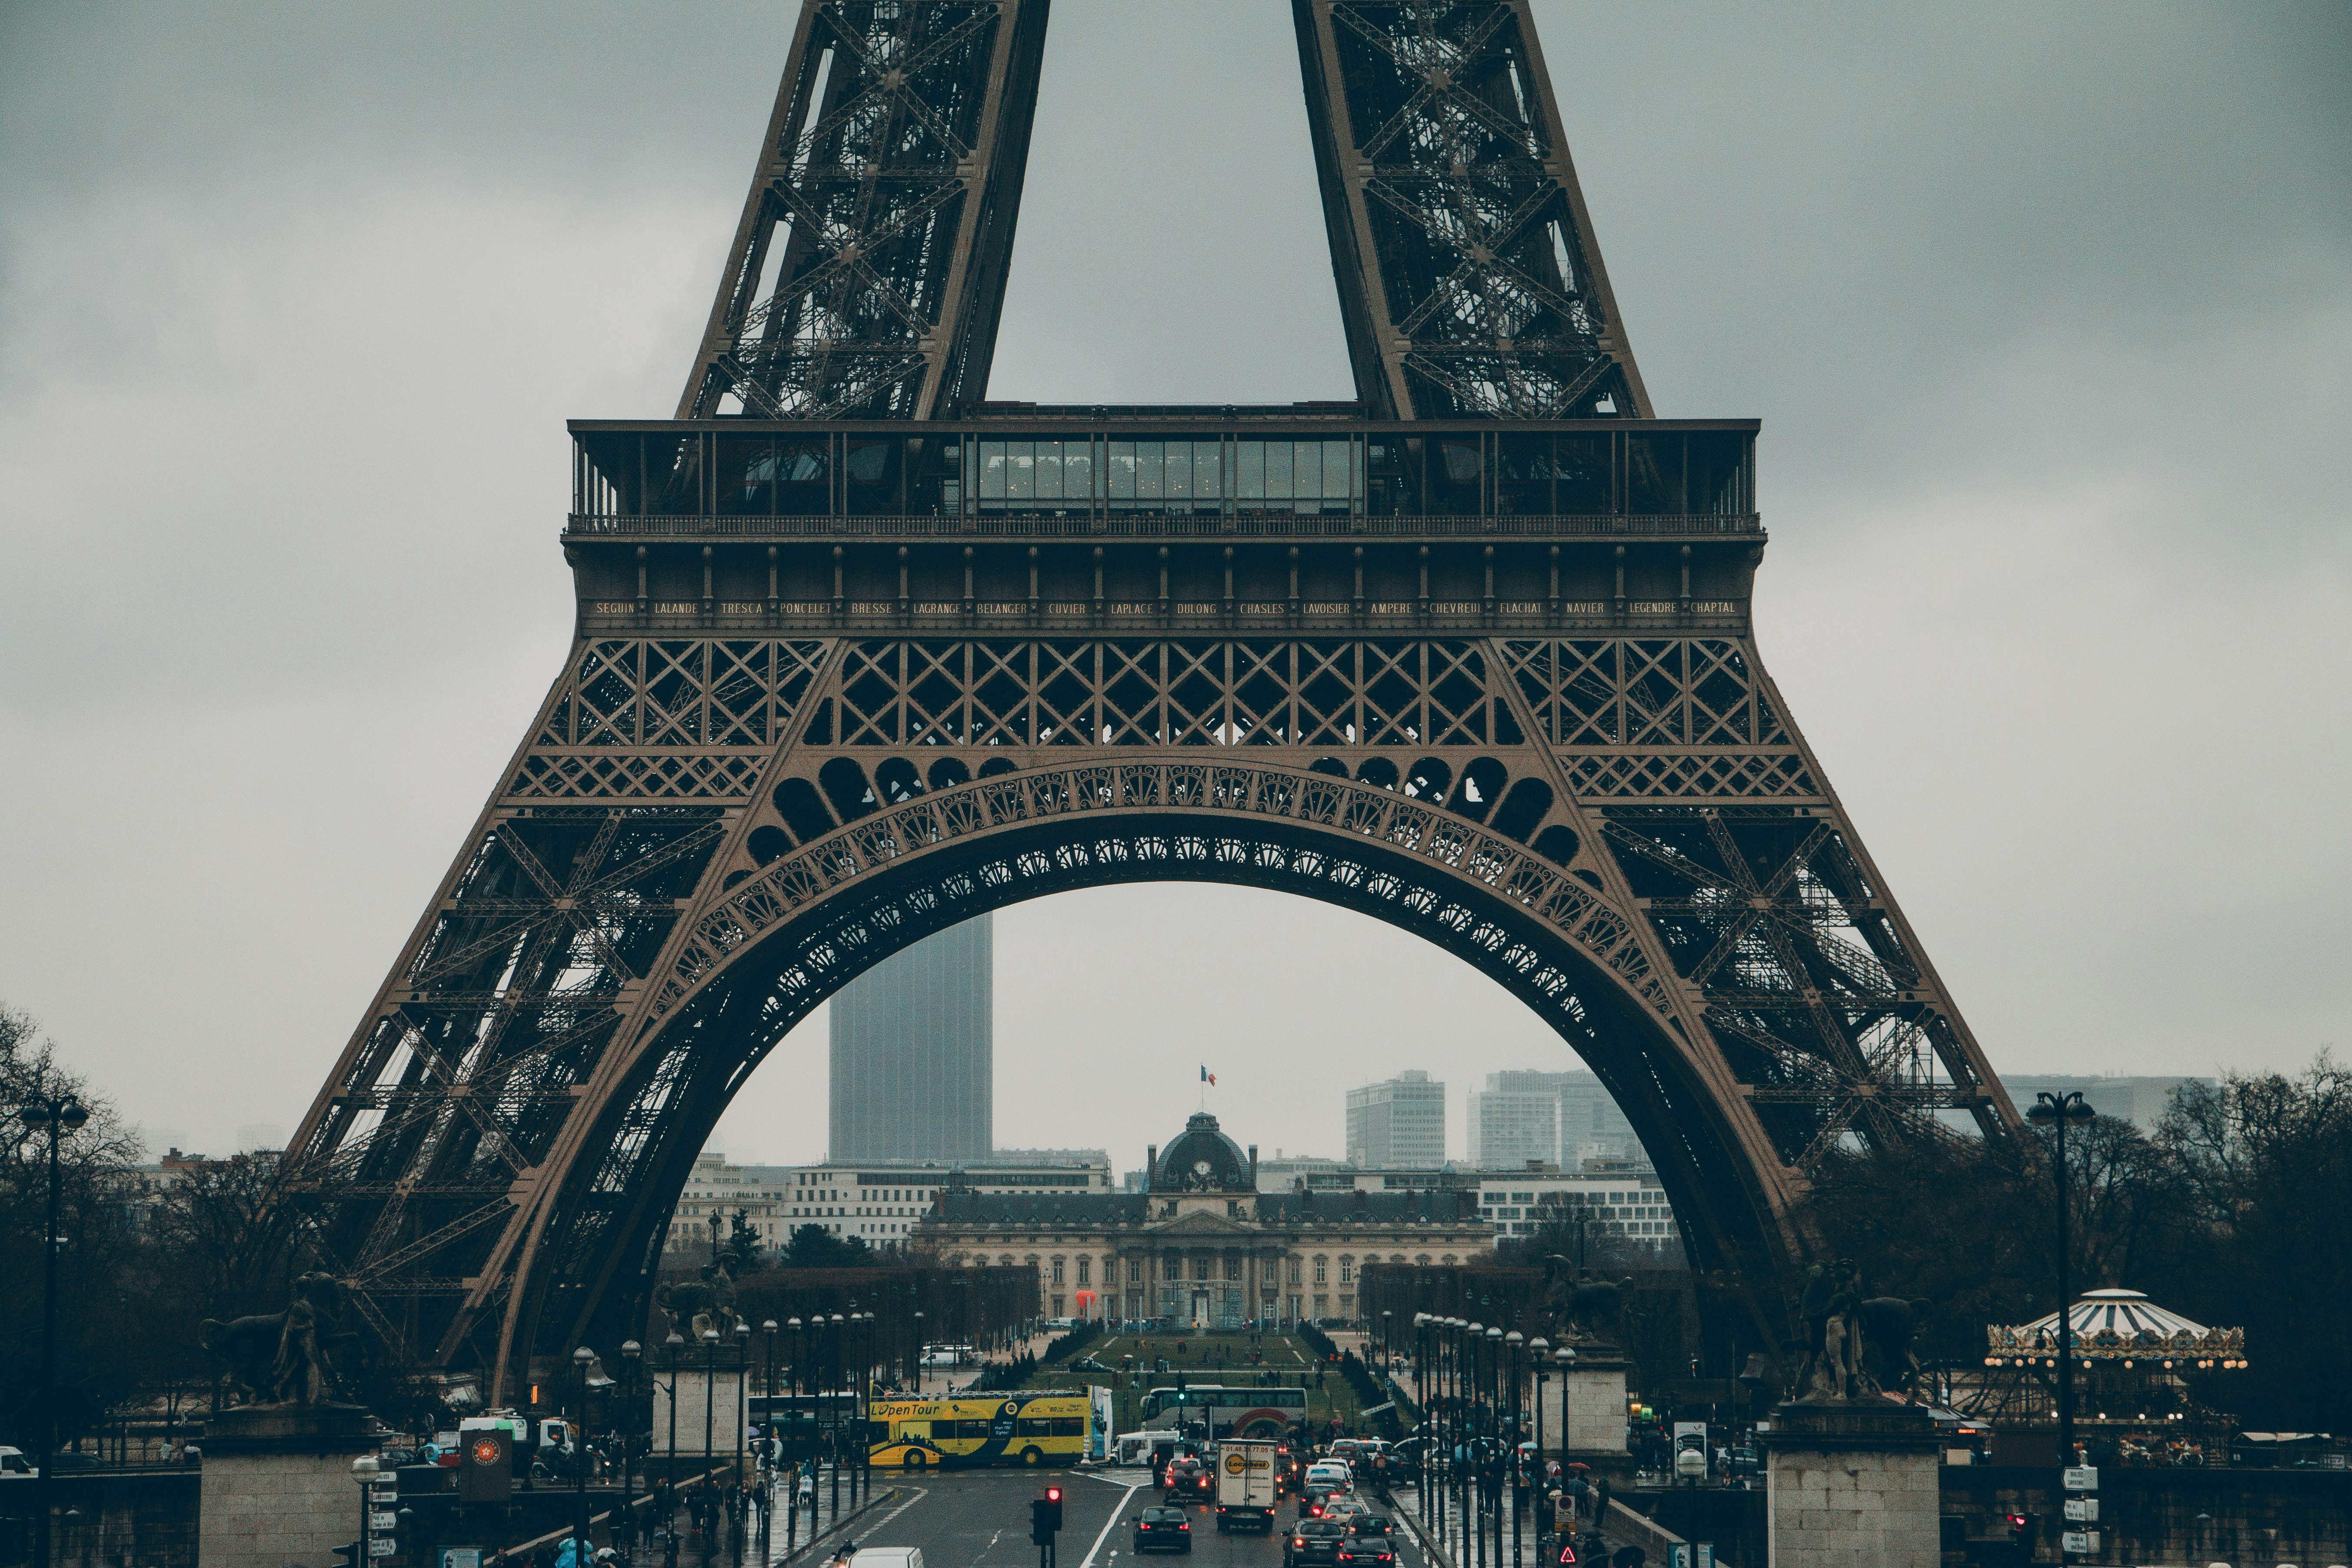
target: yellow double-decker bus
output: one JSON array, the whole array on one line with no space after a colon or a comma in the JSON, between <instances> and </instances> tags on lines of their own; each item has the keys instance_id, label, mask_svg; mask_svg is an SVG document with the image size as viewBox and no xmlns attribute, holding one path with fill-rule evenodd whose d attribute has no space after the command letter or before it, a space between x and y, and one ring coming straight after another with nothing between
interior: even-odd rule
<instances>
[{"instance_id":1,"label":"yellow double-decker bus","mask_svg":"<svg viewBox=\"0 0 2352 1568\"><path fill-rule=\"evenodd\" d=\"M1089 1434L1090 1403L1085 1389L1020 1392L939 1399L875 1401L869 1407L869 1452L873 1466L910 1469L967 1468L990 1465L1067 1466L1086 1456Z\"/></svg>"}]
</instances>

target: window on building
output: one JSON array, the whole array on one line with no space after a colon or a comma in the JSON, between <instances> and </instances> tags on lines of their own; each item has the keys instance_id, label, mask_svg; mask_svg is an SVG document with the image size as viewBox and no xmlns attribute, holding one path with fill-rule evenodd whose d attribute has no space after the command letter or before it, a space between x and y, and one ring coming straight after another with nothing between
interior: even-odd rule
<instances>
[{"instance_id":1,"label":"window on building","mask_svg":"<svg viewBox=\"0 0 2352 1568\"><path fill-rule=\"evenodd\" d=\"M1064 1259L1057 1258L1051 1261L1051 1279L1053 1283L1058 1285L1064 1283Z\"/></svg>"},{"instance_id":2,"label":"window on building","mask_svg":"<svg viewBox=\"0 0 2352 1568\"><path fill-rule=\"evenodd\" d=\"M1301 1264L1297 1258L1291 1258L1288 1263L1287 1279L1289 1284L1296 1285L1301 1283Z\"/></svg>"},{"instance_id":3,"label":"window on building","mask_svg":"<svg viewBox=\"0 0 2352 1568\"><path fill-rule=\"evenodd\" d=\"M1352 1283L1353 1278L1352 1258L1344 1257L1339 1259L1339 1281L1343 1284Z\"/></svg>"},{"instance_id":4,"label":"window on building","mask_svg":"<svg viewBox=\"0 0 2352 1568\"><path fill-rule=\"evenodd\" d=\"M1193 1277L1196 1281L1205 1281L1212 1279L1212 1260L1205 1258L1194 1259L1194 1273Z\"/></svg>"},{"instance_id":5,"label":"window on building","mask_svg":"<svg viewBox=\"0 0 2352 1568\"><path fill-rule=\"evenodd\" d=\"M1239 1281L1242 1278L1242 1261L1237 1258L1229 1258L1225 1260L1224 1278L1229 1282Z\"/></svg>"},{"instance_id":6,"label":"window on building","mask_svg":"<svg viewBox=\"0 0 2352 1568\"><path fill-rule=\"evenodd\" d=\"M1314 1269L1314 1282L1319 1285L1327 1282L1327 1268L1326 1261L1320 1258L1315 1261Z\"/></svg>"},{"instance_id":7,"label":"window on building","mask_svg":"<svg viewBox=\"0 0 2352 1568\"><path fill-rule=\"evenodd\" d=\"M1090 1259L1082 1258L1076 1261L1076 1283L1083 1288L1090 1283Z\"/></svg>"},{"instance_id":8,"label":"window on building","mask_svg":"<svg viewBox=\"0 0 2352 1568\"><path fill-rule=\"evenodd\" d=\"M1129 1283L1141 1283L1143 1266L1141 1259L1130 1258L1129 1262Z\"/></svg>"}]
</instances>

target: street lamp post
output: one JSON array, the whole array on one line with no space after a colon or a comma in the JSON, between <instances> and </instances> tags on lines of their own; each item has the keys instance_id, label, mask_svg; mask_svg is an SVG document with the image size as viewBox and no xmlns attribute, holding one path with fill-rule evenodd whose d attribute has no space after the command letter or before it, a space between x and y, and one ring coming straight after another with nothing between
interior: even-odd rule
<instances>
[{"instance_id":1,"label":"street lamp post","mask_svg":"<svg viewBox=\"0 0 2352 1568\"><path fill-rule=\"evenodd\" d=\"M780 1326L776 1320L770 1318L763 1321L763 1388L765 1418L761 1424L762 1440L766 1447L768 1481L771 1490L774 1480L776 1461L782 1457L776 1432L775 1341Z\"/></svg>"},{"instance_id":2,"label":"street lamp post","mask_svg":"<svg viewBox=\"0 0 2352 1568\"><path fill-rule=\"evenodd\" d=\"M926 1313L918 1308L912 1314L912 1338L914 1352L914 1362L912 1384L916 1396L919 1400L922 1397L923 1388L925 1342L924 1328Z\"/></svg>"},{"instance_id":3,"label":"street lamp post","mask_svg":"<svg viewBox=\"0 0 2352 1568\"><path fill-rule=\"evenodd\" d=\"M1539 1336L1528 1342L1534 1405L1532 1438L1534 1445L1533 1476L1538 1520L1548 1517L1549 1499L1549 1479L1544 1453L1543 1409L1546 1387L1549 1382L1550 1347L1547 1340ZM1536 1531L1536 1556L1539 1562L1545 1561L1545 1530L1539 1527Z\"/></svg>"},{"instance_id":4,"label":"street lamp post","mask_svg":"<svg viewBox=\"0 0 2352 1568\"><path fill-rule=\"evenodd\" d=\"M353 1563L364 1565L369 1562L370 1520L373 1484L380 1470L380 1461L373 1455L361 1455L352 1462L351 1472L358 1487L359 1496L358 1531L353 1550Z\"/></svg>"},{"instance_id":5,"label":"street lamp post","mask_svg":"<svg viewBox=\"0 0 2352 1568\"><path fill-rule=\"evenodd\" d=\"M2054 1171L2057 1196L2057 1263L2059 1353L2057 1402L2058 1444L2062 1467L2074 1464L2073 1337L2071 1316L2070 1222L2066 1172L2067 1129L2070 1122L2087 1120L2095 1114L2078 1090L2059 1095L2042 1092L2027 1113L2031 1121L2054 1123L2055 1151Z\"/></svg>"},{"instance_id":6,"label":"street lamp post","mask_svg":"<svg viewBox=\"0 0 2352 1568\"><path fill-rule=\"evenodd\" d=\"M669 1352L670 1379L667 1388L668 1415L667 1434L667 1460L664 1478L675 1489L676 1473L677 1399L680 1355L685 1341L680 1333L673 1329L667 1337L666 1347Z\"/></svg>"},{"instance_id":7,"label":"street lamp post","mask_svg":"<svg viewBox=\"0 0 2352 1568\"><path fill-rule=\"evenodd\" d=\"M831 1446L833 1450L832 1499L835 1519L839 1517L841 1483L841 1440L838 1401L828 1401L831 1422ZM835 1373L839 1370L845 1316L835 1312L829 1320L831 1333L827 1366Z\"/></svg>"},{"instance_id":8,"label":"street lamp post","mask_svg":"<svg viewBox=\"0 0 2352 1568\"><path fill-rule=\"evenodd\" d=\"M748 1321L739 1318L735 1332L738 1351L738 1409L735 1431L735 1478L739 1487L742 1481L742 1465L745 1449L746 1424L748 1408L747 1387L750 1345L752 1331Z\"/></svg>"},{"instance_id":9,"label":"street lamp post","mask_svg":"<svg viewBox=\"0 0 2352 1568\"><path fill-rule=\"evenodd\" d=\"M19 1119L29 1131L47 1130L47 1199L44 1242L44 1307L39 1391L41 1446L37 1454L35 1502L38 1516L34 1561L37 1568L48 1568L51 1553L52 1472L57 1444L54 1394L54 1373L61 1196L61 1142L64 1136L86 1125L89 1113L71 1093L50 1097L37 1091L18 1109Z\"/></svg>"},{"instance_id":10,"label":"street lamp post","mask_svg":"<svg viewBox=\"0 0 2352 1568\"><path fill-rule=\"evenodd\" d=\"M590 1526L587 1493L588 1370L596 1359L595 1352L585 1344L576 1347L572 1357L577 1375L578 1401L574 1436L575 1499L574 1539L574 1564L586 1564L590 1552Z\"/></svg>"},{"instance_id":11,"label":"street lamp post","mask_svg":"<svg viewBox=\"0 0 2352 1568\"><path fill-rule=\"evenodd\" d=\"M1520 1400L1526 1342L1516 1328L1504 1336L1508 1363L1510 1423L1506 1475L1511 1491L1511 1554L1513 1568L1520 1568L1523 1546L1520 1510L1524 1502L1520 1436L1522 1415Z\"/></svg>"},{"instance_id":12,"label":"street lamp post","mask_svg":"<svg viewBox=\"0 0 2352 1568\"><path fill-rule=\"evenodd\" d=\"M622 1500L625 1516L633 1511L634 1482L634 1425L636 1409L635 1399L642 1367L643 1348L639 1342L633 1339L624 1342L621 1349L624 1368L625 1420L630 1430L622 1431Z\"/></svg>"},{"instance_id":13,"label":"street lamp post","mask_svg":"<svg viewBox=\"0 0 2352 1568\"><path fill-rule=\"evenodd\" d=\"M720 1337L715 1326L704 1330L701 1337L705 1351L705 1438L701 1471L703 1494L706 1504L704 1518L709 1517L707 1506L714 1455L715 1374L716 1350ZM705 1551L709 1550L708 1531L705 1531Z\"/></svg>"}]
</instances>

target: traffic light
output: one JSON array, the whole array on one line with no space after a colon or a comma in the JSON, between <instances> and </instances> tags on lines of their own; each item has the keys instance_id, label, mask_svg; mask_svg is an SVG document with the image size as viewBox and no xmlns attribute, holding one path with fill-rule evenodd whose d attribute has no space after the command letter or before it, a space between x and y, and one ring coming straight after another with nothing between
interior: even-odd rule
<instances>
[{"instance_id":1,"label":"traffic light","mask_svg":"<svg viewBox=\"0 0 2352 1568\"><path fill-rule=\"evenodd\" d=\"M1032 1501L1032 1540L1034 1544L1051 1547L1062 1524L1062 1488L1050 1486L1042 1496Z\"/></svg>"}]
</instances>

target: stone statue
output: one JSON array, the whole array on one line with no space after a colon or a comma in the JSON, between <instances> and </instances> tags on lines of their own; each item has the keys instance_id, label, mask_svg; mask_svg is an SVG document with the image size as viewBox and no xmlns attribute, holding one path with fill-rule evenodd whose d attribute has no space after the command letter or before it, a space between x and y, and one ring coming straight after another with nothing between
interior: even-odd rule
<instances>
[{"instance_id":1,"label":"stone statue","mask_svg":"<svg viewBox=\"0 0 2352 1568\"><path fill-rule=\"evenodd\" d=\"M1612 1281L1594 1278L1589 1270L1575 1270L1572 1278L1565 1258L1554 1254L1547 1259L1547 1276L1551 1278L1546 1301L1563 1339L1582 1343L1614 1342L1624 1298L1633 1280Z\"/></svg>"},{"instance_id":2,"label":"stone statue","mask_svg":"<svg viewBox=\"0 0 2352 1568\"><path fill-rule=\"evenodd\" d=\"M723 1338L732 1333L741 1320L735 1308L736 1295L733 1278L723 1261L700 1267L698 1282L665 1282L655 1289L655 1305L664 1322L663 1336L675 1331L690 1341L699 1342L707 1331L715 1329Z\"/></svg>"},{"instance_id":3,"label":"stone statue","mask_svg":"<svg viewBox=\"0 0 2352 1568\"><path fill-rule=\"evenodd\" d=\"M226 1321L205 1319L200 1326L200 1344L221 1366L230 1388L241 1404L262 1404L271 1384L270 1371L282 1332L285 1314L281 1312L238 1317Z\"/></svg>"},{"instance_id":4,"label":"stone statue","mask_svg":"<svg viewBox=\"0 0 2352 1568\"><path fill-rule=\"evenodd\" d=\"M1889 1297L1868 1298L1858 1304L1863 1332L1863 1369L1869 1381L1884 1392L1907 1394L1920 1363L1911 1343L1930 1303L1923 1300L1908 1300Z\"/></svg>"},{"instance_id":5,"label":"stone statue","mask_svg":"<svg viewBox=\"0 0 2352 1568\"><path fill-rule=\"evenodd\" d=\"M343 1298L341 1286L330 1274L310 1271L298 1278L290 1305L280 1313L243 1317L226 1322L207 1319L200 1327L202 1347L224 1363L229 1382L246 1405L283 1404L304 1405L336 1404L351 1380L344 1368L356 1368L365 1351L361 1336L342 1329Z\"/></svg>"},{"instance_id":6,"label":"stone statue","mask_svg":"<svg viewBox=\"0 0 2352 1568\"><path fill-rule=\"evenodd\" d=\"M1838 1259L1825 1267L1818 1265L1810 1272L1801 1307L1807 1335L1807 1361L1799 1380L1799 1398L1808 1400L1852 1400L1872 1391L1863 1363L1864 1323L1856 1266L1849 1259Z\"/></svg>"}]
</instances>

